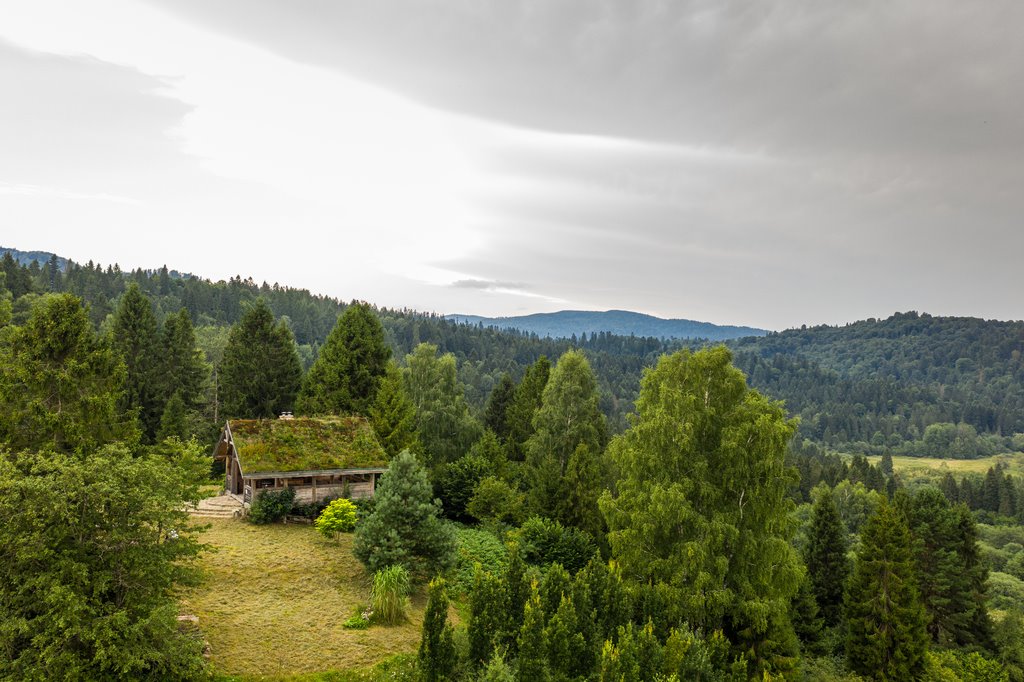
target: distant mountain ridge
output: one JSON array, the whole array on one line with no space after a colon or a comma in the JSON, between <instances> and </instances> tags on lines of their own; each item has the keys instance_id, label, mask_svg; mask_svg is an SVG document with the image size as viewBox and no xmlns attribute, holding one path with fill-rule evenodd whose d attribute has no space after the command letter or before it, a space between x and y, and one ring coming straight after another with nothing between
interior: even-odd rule
<instances>
[{"instance_id":1,"label":"distant mountain ridge","mask_svg":"<svg viewBox=\"0 0 1024 682\"><path fill-rule=\"evenodd\" d=\"M462 324L518 330L527 333L534 333L541 337L564 338L605 332L625 336L651 337L663 339L706 339L716 341L755 336L759 337L768 334L767 330L743 326L722 325L685 319L665 319L645 314L621 310L597 311L576 311L568 310L551 313L542 313L513 317L489 317L456 314L444 316L449 320Z\"/></svg>"}]
</instances>

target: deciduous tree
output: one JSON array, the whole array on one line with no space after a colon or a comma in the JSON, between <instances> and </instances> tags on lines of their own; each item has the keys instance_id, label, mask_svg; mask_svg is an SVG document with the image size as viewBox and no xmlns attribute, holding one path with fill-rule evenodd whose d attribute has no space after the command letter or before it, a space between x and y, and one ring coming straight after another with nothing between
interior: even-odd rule
<instances>
[{"instance_id":1,"label":"deciduous tree","mask_svg":"<svg viewBox=\"0 0 1024 682\"><path fill-rule=\"evenodd\" d=\"M683 614L693 627L709 632L723 628L735 635L743 651L770 637L774 621L785 618L792 597L797 591L802 572L789 540L791 534L789 488L796 474L784 465L785 450L797 426L786 418L781 406L748 389L743 374L731 366L731 354L724 346L691 353L688 349L663 358L643 379L632 427L609 446L620 473L616 496L606 492L600 503L608 523L610 545L625 577L635 581L665 583L675 590Z\"/></svg>"}]
</instances>

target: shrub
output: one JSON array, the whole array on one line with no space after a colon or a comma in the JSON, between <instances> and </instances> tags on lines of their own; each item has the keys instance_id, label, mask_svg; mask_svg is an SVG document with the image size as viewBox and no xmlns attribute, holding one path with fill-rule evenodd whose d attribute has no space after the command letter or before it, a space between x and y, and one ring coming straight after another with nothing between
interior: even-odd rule
<instances>
[{"instance_id":1,"label":"shrub","mask_svg":"<svg viewBox=\"0 0 1024 682\"><path fill-rule=\"evenodd\" d=\"M372 613L373 620L388 625L396 624L405 621L410 585L410 579L408 571L402 565L393 565L377 571L374 575L371 593Z\"/></svg>"},{"instance_id":2,"label":"shrub","mask_svg":"<svg viewBox=\"0 0 1024 682\"><path fill-rule=\"evenodd\" d=\"M441 500L445 516L457 520L467 520L467 506L481 480L491 473L489 464L484 458L472 454L468 454L455 461L444 465L439 472L434 491Z\"/></svg>"},{"instance_id":3,"label":"shrub","mask_svg":"<svg viewBox=\"0 0 1024 682\"><path fill-rule=\"evenodd\" d=\"M307 503L293 503L290 514L296 516L300 516L312 520L317 519L321 514L334 500L339 498L336 496L329 496Z\"/></svg>"},{"instance_id":4,"label":"shrub","mask_svg":"<svg viewBox=\"0 0 1024 682\"><path fill-rule=\"evenodd\" d=\"M524 494L514 489L504 481L495 477L486 477L479 482L466 508L469 515L481 521L496 521L506 524L513 525L523 522Z\"/></svg>"},{"instance_id":5,"label":"shrub","mask_svg":"<svg viewBox=\"0 0 1024 682\"><path fill-rule=\"evenodd\" d=\"M285 517L290 511L293 503L295 494L294 489L286 488L280 490L267 490L255 498L250 507L248 517L251 522L257 524L266 524L279 521Z\"/></svg>"},{"instance_id":6,"label":"shrub","mask_svg":"<svg viewBox=\"0 0 1024 682\"><path fill-rule=\"evenodd\" d=\"M322 534L328 537L332 537L337 534L354 530L357 519L357 513L356 506L349 500L341 498L333 500L317 518L314 524L317 530Z\"/></svg>"},{"instance_id":7,"label":"shrub","mask_svg":"<svg viewBox=\"0 0 1024 682\"><path fill-rule=\"evenodd\" d=\"M593 540L590 535L575 528L562 526L558 521L535 516L527 520L519 531L526 560L530 563L543 566L555 562L560 564L571 573L575 573L586 565L597 550Z\"/></svg>"}]
</instances>

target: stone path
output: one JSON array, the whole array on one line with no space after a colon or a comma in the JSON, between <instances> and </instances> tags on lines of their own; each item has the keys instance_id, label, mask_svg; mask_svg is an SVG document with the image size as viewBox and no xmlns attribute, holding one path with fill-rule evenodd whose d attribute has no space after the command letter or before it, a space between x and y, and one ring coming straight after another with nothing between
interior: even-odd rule
<instances>
[{"instance_id":1,"label":"stone path","mask_svg":"<svg viewBox=\"0 0 1024 682\"><path fill-rule=\"evenodd\" d=\"M200 501L196 507L188 510L194 516L208 518L233 518L241 515L243 506L241 501L237 497L230 495L221 495L217 497L206 498Z\"/></svg>"}]
</instances>

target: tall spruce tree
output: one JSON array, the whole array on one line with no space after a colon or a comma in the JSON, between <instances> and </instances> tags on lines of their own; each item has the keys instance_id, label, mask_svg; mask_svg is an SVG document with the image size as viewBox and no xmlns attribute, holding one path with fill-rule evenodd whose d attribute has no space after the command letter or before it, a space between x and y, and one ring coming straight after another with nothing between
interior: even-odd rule
<instances>
[{"instance_id":1,"label":"tall spruce tree","mask_svg":"<svg viewBox=\"0 0 1024 682\"><path fill-rule=\"evenodd\" d=\"M723 346L691 353L687 349L665 357L643 379L631 429L614 439L609 449L620 471L616 496L605 492L600 503L610 528L609 543L624 575L641 582L663 583L669 587L689 624L706 632L723 629L734 634L734 644L743 651L755 649L773 637L773 623L785 618L803 572L789 541L793 530L789 517L793 505L787 494L796 474L783 461L796 424L786 419L782 407L747 387L744 375L731 365L731 353Z\"/></svg>"},{"instance_id":2,"label":"tall spruce tree","mask_svg":"<svg viewBox=\"0 0 1024 682\"><path fill-rule=\"evenodd\" d=\"M165 320L160 334L161 358L161 388L168 397L176 393L180 394L185 410L191 412L198 410L201 405L203 390L209 375L209 369L203 359L202 353L197 347L195 333L188 311L182 307L177 313L169 315Z\"/></svg>"},{"instance_id":3,"label":"tall spruce tree","mask_svg":"<svg viewBox=\"0 0 1024 682\"><path fill-rule=\"evenodd\" d=\"M969 621L975 607L971 578L958 551L961 547L959 520L943 494L936 488L928 487L916 491L910 502L908 520L914 542L914 552L919 590L928 619L927 629L933 643L942 646L955 646L957 641L968 635Z\"/></svg>"},{"instance_id":4,"label":"tall spruce tree","mask_svg":"<svg viewBox=\"0 0 1024 682\"><path fill-rule=\"evenodd\" d=\"M160 425L160 418L168 397L161 380L161 351L158 324L151 302L134 282L129 285L121 299L115 312L111 329L113 346L125 364L126 372L126 382L123 409L136 410L145 442L152 442Z\"/></svg>"},{"instance_id":5,"label":"tall spruce tree","mask_svg":"<svg viewBox=\"0 0 1024 682\"><path fill-rule=\"evenodd\" d=\"M508 412L515 398L515 384L510 375L506 372L502 376L497 386L492 390L485 408L483 419L484 426L494 432L503 443L507 442L509 431L509 417Z\"/></svg>"},{"instance_id":6,"label":"tall spruce tree","mask_svg":"<svg viewBox=\"0 0 1024 682\"><path fill-rule=\"evenodd\" d=\"M220 390L224 413L230 417L243 418L272 418L285 411L291 411L300 385L302 370L292 334L283 322L275 324L273 314L264 299L258 298L251 304L231 330L219 370Z\"/></svg>"},{"instance_id":7,"label":"tall spruce tree","mask_svg":"<svg viewBox=\"0 0 1024 682\"><path fill-rule=\"evenodd\" d=\"M981 554L978 538L978 532L974 517L965 504L958 504L951 509L956 519L957 531L957 552L960 561L959 578L966 586L969 591L966 601L969 609L965 619L966 626L953 633L957 644L962 647L980 647L989 651L996 651L992 621L987 608L988 598L987 590L988 568Z\"/></svg>"},{"instance_id":8,"label":"tall spruce tree","mask_svg":"<svg viewBox=\"0 0 1024 682\"><path fill-rule=\"evenodd\" d=\"M416 409L406 392L401 371L394 362L390 361L382 378L374 401L369 410L368 416L380 442L389 458L393 458L403 450L408 449L415 452L422 449L416 433Z\"/></svg>"},{"instance_id":9,"label":"tall spruce tree","mask_svg":"<svg viewBox=\"0 0 1024 682\"><path fill-rule=\"evenodd\" d=\"M598 497L604 489L605 469L603 455L606 436L605 419L599 408L596 379L585 356L579 351L567 351L557 362L543 391L541 405L534 418L535 431L526 444L530 500L535 512L591 532L596 537L602 536L603 524L597 504Z\"/></svg>"},{"instance_id":10,"label":"tall spruce tree","mask_svg":"<svg viewBox=\"0 0 1024 682\"><path fill-rule=\"evenodd\" d=\"M847 625L846 654L849 667L855 672L870 679L889 682L919 679L924 670L928 639L926 628L927 618L920 599L916 581L911 536L904 515L894 506L883 500L864 526L861 536L861 544L849 585L845 613Z\"/></svg>"},{"instance_id":11,"label":"tall spruce tree","mask_svg":"<svg viewBox=\"0 0 1024 682\"><path fill-rule=\"evenodd\" d=\"M85 453L115 441L137 444L138 434L134 420L118 409L124 404L125 378L124 364L110 346L107 339L95 336L80 299L70 294L46 295L36 303L27 322L21 327L13 329L0 348L0 441L13 451L27 449Z\"/></svg>"},{"instance_id":12,"label":"tall spruce tree","mask_svg":"<svg viewBox=\"0 0 1024 682\"><path fill-rule=\"evenodd\" d=\"M842 618L844 587L849 571L849 563L847 559L847 531L841 519L831 489L823 486L818 493L813 508L811 526L804 555L804 562L807 567L809 586L826 627L833 627L839 624Z\"/></svg>"},{"instance_id":13,"label":"tall spruce tree","mask_svg":"<svg viewBox=\"0 0 1024 682\"><path fill-rule=\"evenodd\" d=\"M550 361L542 355L538 360L528 367L523 378L517 386L512 403L508 407L506 419L508 430L507 443L510 460L520 461L524 459L526 442L534 432L533 420L542 403L543 392L548 381L551 369Z\"/></svg>"},{"instance_id":14,"label":"tall spruce tree","mask_svg":"<svg viewBox=\"0 0 1024 682\"><path fill-rule=\"evenodd\" d=\"M365 415L373 404L381 382L386 372L392 349L385 342L384 328L376 314L367 303L352 303L339 318L305 378L297 403L297 410L307 414L336 414L357 413Z\"/></svg>"}]
</instances>

